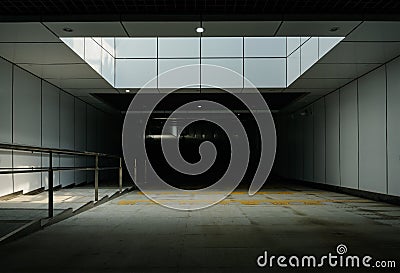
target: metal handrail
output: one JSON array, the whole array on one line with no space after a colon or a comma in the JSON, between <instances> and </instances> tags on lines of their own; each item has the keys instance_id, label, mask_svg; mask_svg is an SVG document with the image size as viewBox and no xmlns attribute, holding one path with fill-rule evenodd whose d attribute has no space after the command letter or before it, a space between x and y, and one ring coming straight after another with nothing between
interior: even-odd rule
<instances>
[{"instance_id":1,"label":"metal handrail","mask_svg":"<svg viewBox=\"0 0 400 273\"><path fill-rule=\"evenodd\" d=\"M52 152L54 154L75 155L92 156L109 157L116 158L120 158L119 156L102 153L83 151L78 151L67 149L50 148L46 148L35 146L24 145L18 144L4 143L0 143L0 149L7 150L16 150L34 152L39 152L48 153Z\"/></svg>"},{"instance_id":2,"label":"metal handrail","mask_svg":"<svg viewBox=\"0 0 400 273\"><path fill-rule=\"evenodd\" d=\"M0 150L22 151L34 153L34 152L41 153L45 153L49 154L49 168L0 168L0 174L30 173L43 172L48 172L49 179L48 186L48 214L49 218L53 218L54 204L54 200L53 196L54 194L53 175L54 171L78 170L87 171L95 171L95 201L98 201L99 179L99 171L106 170L113 170L118 169L119 181L119 191L122 192L122 158L118 156L114 155L93 152L68 150L69 149L44 148L35 146L23 145L4 143L0 143ZM95 157L95 167L53 167L53 154L83 156L91 156ZM114 158L119 158L119 167L99 167L99 157Z\"/></svg>"}]
</instances>

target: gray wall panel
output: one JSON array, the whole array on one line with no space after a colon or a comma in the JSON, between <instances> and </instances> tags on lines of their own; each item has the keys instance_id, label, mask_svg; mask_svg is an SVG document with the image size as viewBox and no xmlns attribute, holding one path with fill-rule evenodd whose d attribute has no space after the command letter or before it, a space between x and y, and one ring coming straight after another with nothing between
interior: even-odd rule
<instances>
[{"instance_id":1,"label":"gray wall panel","mask_svg":"<svg viewBox=\"0 0 400 273\"><path fill-rule=\"evenodd\" d=\"M59 89L48 83L43 81L42 86L42 146L47 147L56 148L60 148L60 131L59 124L60 118L59 113L59 109L60 91Z\"/></svg>"},{"instance_id":2,"label":"gray wall panel","mask_svg":"<svg viewBox=\"0 0 400 273\"><path fill-rule=\"evenodd\" d=\"M110 135L117 127L110 116L80 101L75 109L75 97L70 95L24 70L0 58L0 142L38 146L71 149L98 151L98 143L102 145L103 150L115 151L118 147L110 147L115 136ZM25 193L43 187L48 188L48 178L47 173L31 174L0 175L0 196L23 190ZM46 167L50 164L48 154L0 151L0 167L8 168L15 167ZM75 165L87 165L87 160L64 156L61 160L58 155L53 155L53 166L60 166L71 167ZM54 185L59 185L61 179L64 186L75 183L74 171L62 172L62 180L58 171L54 173ZM84 182L87 174L82 171L77 177L78 182ZM93 175L91 171L89 178L92 180ZM86 106L90 109L87 114ZM92 162L88 163L93 166ZM102 139L98 138L102 135Z\"/></svg>"},{"instance_id":3,"label":"gray wall panel","mask_svg":"<svg viewBox=\"0 0 400 273\"><path fill-rule=\"evenodd\" d=\"M340 177L339 154L340 149L339 146L339 94L337 91L326 96L326 183L333 185L340 185Z\"/></svg>"},{"instance_id":4,"label":"gray wall panel","mask_svg":"<svg viewBox=\"0 0 400 273\"><path fill-rule=\"evenodd\" d=\"M289 160L289 173L288 177L294 179L296 178L296 164L297 166L296 157L296 120L291 116L288 121L288 138L289 154L288 152Z\"/></svg>"},{"instance_id":5,"label":"gray wall panel","mask_svg":"<svg viewBox=\"0 0 400 273\"><path fill-rule=\"evenodd\" d=\"M357 80L340 89L340 162L341 182L341 186L351 188L358 188L358 126L357 93Z\"/></svg>"},{"instance_id":6,"label":"gray wall panel","mask_svg":"<svg viewBox=\"0 0 400 273\"><path fill-rule=\"evenodd\" d=\"M344 187L385 194L400 196L400 124L398 120L400 115L400 57L369 73L341 88L327 95L313 103L313 154L314 164L313 171L314 175L313 182L322 183L327 183ZM300 121L299 112L294 112L284 116L288 121L287 131L288 163L289 173L291 178L308 180L307 162L310 150L308 143L309 137L307 122ZM278 166L281 175L285 175L283 166ZM299 170L302 166L304 170L304 178L300 175ZM298 158L303 152L304 162ZM304 150L298 145L303 142ZM303 129L305 134L298 134ZM279 164L283 164L281 159Z\"/></svg>"},{"instance_id":7,"label":"gray wall panel","mask_svg":"<svg viewBox=\"0 0 400 273\"><path fill-rule=\"evenodd\" d=\"M62 92L60 94L60 147L73 150L74 148L75 129L74 122L74 97L66 93ZM62 186L66 186L74 183L74 171L63 171L60 175L60 182ZM70 156L60 156L60 162L61 166L70 167L74 167L74 157Z\"/></svg>"},{"instance_id":8,"label":"gray wall panel","mask_svg":"<svg viewBox=\"0 0 400 273\"><path fill-rule=\"evenodd\" d=\"M288 128L288 118L289 117L285 116L283 118L283 125L281 129L282 130L282 134L283 142L281 146L282 158L282 164L281 169L282 167L282 172L284 175L284 177L288 177L289 173L289 142L288 137L289 133Z\"/></svg>"},{"instance_id":9,"label":"gray wall panel","mask_svg":"<svg viewBox=\"0 0 400 273\"><path fill-rule=\"evenodd\" d=\"M5 142L12 143L12 65L0 58L0 142Z\"/></svg>"},{"instance_id":10,"label":"gray wall panel","mask_svg":"<svg viewBox=\"0 0 400 273\"><path fill-rule=\"evenodd\" d=\"M38 189L42 187L41 178L41 173L32 173L28 174L14 174L14 190L18 191L22 190L25 193ZM14 167L19 168L17 167L30 168L36 168L41 167L41 155L36 153L32 154L25 152L21 152L15 151L13 152L14 162Z\"/></svg>"},{"instance_id":11,"label":"gray wall panel","mask_svg":"<svg viewBox=\"0 0 400 273\"><path fill-rule=\"evenodd\" d=\"M17 144L24 144L37 146L41 146L41 80L29 73L19 68L14 66L13 91L13 142ZM22 174L14 175L14 190L17 191L22 190L25 192L33 191L41 187L41 173L34 173L32 174ZM14 167L41 167L41 154L31 154L19 152L14 152Z\"/></svg>"},{"instance_id":12,"label":"gray wall panel","mask_svg":"<svg viewBox=\"0 0 400 273\"><path fill-rule=\"evenodd\" d=\"M0 58L0 142L11 143L12 141L12 65ZM0 175L0 196L8 194L13 192L13 180L12 175ZM0 151L0 167L8 168L12 166L12 153L8 151Z\"/></svg>"},{"instance_id":13,"label":"gray wall panel","mask_svg":"<svg viewBox=\"0 0 400 273\"><path fill-rule=\"evenodd\" d=\"M314 133L314 147L313 151L314 153L314 181L320 183L325 183L325 98L322 98L313 104Z\"/></svg>"},{"instance_id":14,"label":"gray wall panel","mask_svg":"<svg viewBox=\"0 0 400 273\"><path fill-rule=\"evenodd\" d=\"M314 179L314 170L313 172L314 166L314 140L313 117L312 113L313 111L313 107L311 106L307 108L307 113L308 114L303 117L304 127L304 133L303 131L304 139L304 180L309 181L313 181Z\"/></svg>"},{"instance_id":15,"label":"gray wall panel","mask_svg":"<svg viewBox=\"0 0 400 273\"><path fill-rule=\"evenodd\" d=\"M12 193L13 191L13 177L14 176L6 174L8 175L0 175L0 196L6 195ZM0 151L0 167L3 168L8 168L12 167L12 152L6 151Z\"/></svg>"},{"instance_id":16,"label":"gray wall panel","mask_svg":"<svg viewBox=\"0 0 400 273\"><path fill-rule=\"evenodd\" d=\"M61 90L50 84L42 80L42 147L60 148L59 108L59 104L60 94ZM49 161L49 154L42 154L42 167L48 167ZM42 177L42 184L47 190L48 186L48 174L43 172ZM60 181L59 180L60 172L54 172L53 182L54 186L59 185ZM53 166L58 168L59 164L59 155L53 155Z\"/></svg>"},{"instance_id":17,"label":"gray wall panel","mask_svg":"<svg viewBox=\"0 0 400 273\"><path fill-rule=\"evenodd\" d=\"M300 115L300 113L296 113L295 128L295 178L301 180L303 180L304 176L304 132L303 134L304 126L304 120Z\"/></svg>"},{"instance_id":18,"label":"gray wall panel","mask_svg":"<svg viewBox=\"0 0 400 273\"><path fill-rule=\"evenodd\" d=\"M14 131L13 142L19 144L25 144L39 146L41 145L41 80L29 73L19 68L14 66L13 95L13 129Z\"/></svg>"},{"instance_id":19,"label":"gray wall panel","mask_svg":"<svg viewBox=\"0 0 400 273\"><path fill-rule=\"evenodd\" d=\"M359 79L358 87L359 105L359 154L360 158L359 165L359 171L360 189L363 190L381 193L387 193L386 176L386 85L385 68L382 67L374 71Z\"/></svg>"},{"instance_id":20,"label":"gray wall panel","mask_svg":"<svg viewBox=\"0 0 400 273\"><path fill-rule=\"evenodd\" d=\"M387 65L387 125L388 133L387 137L388 143L387 142L388 160L388 194L400 196L400 123L399 119L400 115L400 58L398 58Z\"/></svg>"},{"instance_id":21,"label":"gray wall panel","mask_svg":"<svg viewBox=\"0 0 400 273\"><path fill-rule=\"evenodd\" d=\"M97 116L96 114L97 110L93 107L89 105L87 107L87 123L86 132L87 130L86 136L87 150L90 151L97 151L97 120ZM87 181L89 182L94 181L94 172L90 171L88 172L87 173ZM89 157L87 159L87 166L92 167L94 166L95 162L93 158Z\"/></svg>"},{"instance_id":22,"label":"gray wall panel","mask_svg":"<svg viewBox=\"0 0 400 273\"><path fill-rule=\"evenodd\" d=\"M86 104L83 102L75 98L75 150L80 151L86 151ZM75 183L79 184L86 181L86 171L75 171ZM75 157L75 167L82 167L86 166L86 157Z\"/></svg>"}]
</instances>

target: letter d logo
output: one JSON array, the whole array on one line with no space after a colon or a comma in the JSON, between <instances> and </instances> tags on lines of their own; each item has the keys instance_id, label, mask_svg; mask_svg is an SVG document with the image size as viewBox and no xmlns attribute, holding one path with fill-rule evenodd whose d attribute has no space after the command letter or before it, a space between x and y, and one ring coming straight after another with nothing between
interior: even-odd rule
<instances>
[{"instance_id":1,"label":"letter d logo","mask_svg":"<svg viewBox=\"0 0 400 273\"><path fill-rule=\"evenodd\" d=\"M264 255L260 255L257 259L257 265L260 267L265 267L267 264L267 251L264 251Z\"/></svg>"}]
</instances>

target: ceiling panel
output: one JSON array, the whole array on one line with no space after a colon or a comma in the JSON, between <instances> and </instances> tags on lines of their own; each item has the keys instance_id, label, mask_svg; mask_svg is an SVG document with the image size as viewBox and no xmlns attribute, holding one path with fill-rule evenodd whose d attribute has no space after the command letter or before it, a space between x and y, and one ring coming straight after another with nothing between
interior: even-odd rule
<instances>
[{"instance_id":1,"label":"ceiling panel","mask_svg":"<svg viewBox=\"0 0 400 273\"><path fill-rule=\"evenodd\" d=\"M192 94L190 93L174 93L164 98L162 102L157 106L157 110L164 111L175 111L179 106L191 101L210 100L219 103L221 103L232 110L247 110L247 107L241 103L239 99L234 99L231 94L203 93ZM262 96L268 104L271 110L278 110L294 101L303 95L302 93L279 92L271 93L273 92L262 93ZM126 111L134 96L134 94L96 94L95 96L99 98L112 107L121 111ZM152 98L156 98L161 96L161 94L149 94L148 96ZM149 105L143 104L143 110L149 109ZM252 94L247 94L248 97L259 97L258 95Z\"/></svg>"},{"instance_id":2,"label":"ceiling panel","mask_svg":"<svg viewBox=\"0 0 400 273\"><path fill-rule=\"evenodd\" d=\"M246 36L253 37L262 36L260 37L273 36L281 23L281 21L254 21L240 22L236 21L220 22L215 22L207 21L202 24L205 30L203 34L204 37L232 37L237 36L242 37Z\"/></svg>"},{"instance_id":3,"label":"ceiling panel","mask_svg":"<svg viewBox=\"0 0 400 273\"><path fill-rule=\"evenodd\" d=\"M285 92L304 93L311 93L314 95L326 94L332 91L332 89L322 88L288 88L283 91Z\"/></svg>"},{"instance_id":4,"label":"ceiling panel","mask_svg":"<svg viewBox=\"0 0 400 273\"><path fill-rule=\"evenodd\" d=\"M108 88L113 88L103 79L48 79L48 81L57 86L63 89L75 88L80 89L94 89L101 88L99 89Z\"/></svg>"},{"instance_id":5,"label":"ceiling panel","mask_svg":"<svg viewBox=\"0 0 400 273\"><path fill-rule=\"evenodd\" d=\"M81 78L98 78L96 79L103 78L99 74L94 71L89 65L85 64L55 64L47 65L25 64L21 64L20 66L25 69L38 76L45 79L58 79Z\"/></svg>"},{"instance_id":6,"label":"ceiling panel","mask_svg":"<svg viewBox=\"0 0 400 273\"><path fill-rule=\"evenodd\" d=\"M358 77L372 70L381 64L326 64L322 63L320 64L318 63L313 66L300 77L303 78L323 78L327 79L342 78L353 79Z\"/></svg>"},{"instance_id":7,"label":"ceiling panel","mask_svg":"<svg viewBox=\"0 0 400 273\"><path fill-rule=\"evenodd\" d=\"M355 30L347 37L346 37L344 41L400 41L400 22L396 21L397 22L374 22L369 21L364 22Z\"/></svg>"},{"instance_id":8,"label":"ceiling panel","mask_svg":"<svg viewBox=\"0 0 400 273\"><path fill-rule=\"evenodd\" d=\"M400 42L386 43L388 42L341 42L326 55L320 59L319 63L359 63L357 64L366 63L383 63L400 54Z\"/></svg>"},{"instance_id":9,"label":"ceiling panel","mask_svg":"<svg viewBox=\"0 0 400 273\"><path fill-rule=\"evenodd\" d=\"M122 22L130 37L136 37L187 37L200 36L195 30L199 26L199 22L165 22L159 21L161 22Z\"/></svg>"},{"instance_id":10,"label":"ceiling panel","mask_svg":"<svg viewBox=\"0 0 400 273\"><path fill-rule=\"evenodd\" d=\"M0 23L0 42L60 42L60 40L50 31L44 26L41 23L35 22L31 23Z\"/></svg>"},{"instance_id":11,"label":"ceiling panel","mask_svg":"<svg viewBox=\"0 0 400 273\"><path fill-rule=\"evenodd\" d=\"M85 63L82 59L75 54L72 50L67 47L64 43L60 42L61 43L0 43L0 56L1 56L10 61L19 64L23 63L25 64L29 63L36 64L58 64L81 63Z\"/></svg>"},{"instance_id":12,"label":"ceiling panel","mask_svg":"<svg viewBox=\"0 0 400 273\"><path fill-rule=\"evenodd\" d=\"M283 109L282 112L286 112L288 113L296 111L301 109L309 105L315 101L319 99L324 96L321 94L317 94L319 95L309 95L305 97L301 98L294 103Z\"/></svg>"},{"instance_id":13,"label":"ceiling panel","mask_svg":"<svg viewBox=\"0 0 400 273\"><path fill-rule=\"evenodd\" d=\"M284 21L278 31L277 36L335 36L344 37L361 22L359 21Z\"/></svg>"},{"instance_id":14,"label":"ceiling panel","mask_svg":"<svg viewBox=\"0 0 400 273\"><path fill-rule=\"evenodd\" d=\"M98 93L113 93L111 94L119 93L116 89L112 88L85 88L87 89L79 88L65 88L63 89L71 94L79 97L80 96L90 96L91 94Z\"/></svg>"},{"instance_id":15,"label":"ceiling panel","mask_svg":"<svg viewBox=\"0 0 400 273\"><path fill-rule=\"evenodd\" d=\"M116 22L44 22L45 25L60 37L125 37L127 36L120 22ZM64 30L66 29L73 30L69 32Z\"/></svg>"},{"instance_id":16,"label":"ceiling panel","mask_svg":"<svg viewBox=\"0 0 400 273\"><path fill-rule=\"evenodd\" d=\"M110 113L116 113L115 109L112 108L100 100L92 96L80 96L78 98L101 110Z\"/></svg>"},{"instance_id":17,"label":"ceiling panel","mask_svg":"<svg viewBox=\"0 0 400 273\"><path fill-rule=\"evenodd\" d=\"M333 90L348 83L352 79L303 79L301 78L297 80L291 85L291 88L301 88L308 89L312 88L317 89L328 89Z\"/></svg>"}]
</instances>

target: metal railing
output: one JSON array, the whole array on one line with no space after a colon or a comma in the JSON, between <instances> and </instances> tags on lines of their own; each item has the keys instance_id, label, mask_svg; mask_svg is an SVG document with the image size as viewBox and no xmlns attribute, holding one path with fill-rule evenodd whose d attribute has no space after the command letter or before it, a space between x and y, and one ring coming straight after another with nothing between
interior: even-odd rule
<instances>
[{"instance_id":1,"label":"metal railing","mask_svg":"<svg viewBox=\"0 0 400 273\"><path fill-rule=\"evenodd\" d=\"M0 174L36 173L48 172L48 216L49 218L53 217L54 203L54 189L53 176L54 172L71 170L80 171L95 171L95 183L94 187L95 193L94 201L98 201L99 197L99 171L110 170L119 170L118 175L119 192L122 193L122 158L118 156L101 153L91 152L84 152L65 149L61 149L45 148L33 146L0 143L0 150L21 151L35 153L44 153L49 155L49 167L15 168L14 167L8 168L0 168ZM78 156L95 157L95 167L53 167L53 154L63 155ZM110 158L119 159L119 167L99 167L99 158Z\"/></svg>"}]
</instances>

